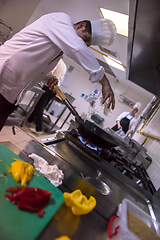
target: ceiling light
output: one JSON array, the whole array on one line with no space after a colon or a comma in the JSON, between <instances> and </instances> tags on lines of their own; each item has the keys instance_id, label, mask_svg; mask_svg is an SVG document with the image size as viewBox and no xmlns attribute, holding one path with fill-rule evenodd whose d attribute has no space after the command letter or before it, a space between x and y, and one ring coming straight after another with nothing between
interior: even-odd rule
<instances>
[{"instance_id":1,"label":"ceiling light","mask_svg":"<svg viewBox=\"0 0 160 240\"><path fill-rule=\"evenodd\" d=\"M102 56L105 58L105 59L108 65L109 65L118 69L122 71L125 71L124 67L120 64L123 64L118 60L111 57Z\"/></svg>"},{"instance_id":2,"label":"ceiling light","mask_svg":"<svg viewBox=\"0 0 160 240\"><path fill-rule=\"evenodd\" d=\"M104 18L107 18L113 21L115 24L117 28L117 33L125 36L128 36L128 22L129 16L124 14L109 10L102 8L100 8L101 13Z\"/></svg>"}]
</instances>

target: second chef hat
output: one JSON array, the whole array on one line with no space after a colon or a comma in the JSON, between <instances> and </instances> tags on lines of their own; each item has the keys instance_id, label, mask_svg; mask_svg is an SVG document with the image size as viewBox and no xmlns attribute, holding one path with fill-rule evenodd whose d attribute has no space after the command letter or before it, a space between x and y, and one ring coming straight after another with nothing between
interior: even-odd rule
<instances>
[{"instance_id":1,"label":"second chef hat","mask_svg":"<svg viewBox=\"0 0 160 240\"><path fill-rule=\"evenodd\" d=\"M110 46L113 42L115 38L117 33L117 29L115 25L111 20L107 19L97 19L99 20L95 20L91 21L92 37L91 45L104 46Z\"/></svg>"},{"instance_id":2,"label":"second chef hat","mask_svg":"<svg viewBox=\"0 0 160 240\"><path fill-rule=\"evenodd\" d=\"M141 106L141 103L139 102L137 102L133 107L137 108L139 110Z\"/></svg>"}]
</instances>

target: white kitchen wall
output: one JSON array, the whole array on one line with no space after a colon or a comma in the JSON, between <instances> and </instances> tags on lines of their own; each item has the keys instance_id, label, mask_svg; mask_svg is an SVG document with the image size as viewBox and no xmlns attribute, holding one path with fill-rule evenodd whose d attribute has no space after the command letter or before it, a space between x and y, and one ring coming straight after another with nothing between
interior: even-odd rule
<instances>
[{"instance_id":1,"label":"white kitchen wall","mask_svg":"<svg viewBox=\"0 0 160 240\"><path fill-rule=\"evenodd\" d=\"M40 0L26 0L28 1L22 0L6 0L2 2L0 6L0 19L2 19L7 25L11 27L13 31L11 35L12 36L17 32L26 26L29 19L30 19L38 5L39 5Z\"/></svg>"},{"instance_id":2,"label":"white kitchen wall","mask_svg":"<svg viewBox=\"0 0 160 240\"><path fill-rule=\"evenodd\" d=\"M160 186L160 141L156 139L149 137L143 146L147 149L147 153L152 157L152 163L147 170L148 173L152 181L156 188L157 190ZM159 109L153 119L141 129L145 132L159 137L160 137L160 124L159 126L160 120L160 109ZM147 137L143 135L137 132L136 132L133 137L135 140L141 144L143 143L143 142L146 138ZM143 126L143 122L139 127L139 129Z\"/></svg>"}]
</instances>

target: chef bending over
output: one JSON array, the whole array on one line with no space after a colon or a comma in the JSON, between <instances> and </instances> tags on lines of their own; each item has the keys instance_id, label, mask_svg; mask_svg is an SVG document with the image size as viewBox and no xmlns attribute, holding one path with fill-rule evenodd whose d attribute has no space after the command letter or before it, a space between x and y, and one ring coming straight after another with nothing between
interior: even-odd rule
<instances>
[{"instance_id":1,"label":"chef bending over","mask_svg":"<svg viewBox=\"0 0 160 240\"><path fill-rule=\"evenodd\" d=\"M113 91L108 80L105 75L105 70L98 62L88 47L89 45L108 46L112 44L116 35L116 28L113 22L107 19L103 19L91 21L86 20L73 24L72 20L67 14L60 12L52 13L44 15L34 22L26 27L16 34L9 40L4 43L0 48L0 130L2 129L8 116L15 110L22 99L25 93L44 79L44 76L54 68L64 53L80 65L88 72L90 76L89 80L93 83L100 82L102 87L103 104L108 98L108 109L110 106L113 110L115 106L115 100ZM54 85L58 83L53 81L53 83L49 83L49 87L54 90Z\"/></svg>"}]
</instances>

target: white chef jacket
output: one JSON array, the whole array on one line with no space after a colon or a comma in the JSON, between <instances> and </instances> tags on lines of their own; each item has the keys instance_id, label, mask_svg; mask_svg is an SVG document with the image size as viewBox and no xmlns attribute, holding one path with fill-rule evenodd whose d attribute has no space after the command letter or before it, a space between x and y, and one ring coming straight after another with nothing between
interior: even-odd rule
<instances>
[{"instance_id":1,"label":"white chef jacket","mask_svg":"<svg viewBox=\"0 0 160 240\"><path fill-rule=\"evenodd\" d=\"M134 131L136 125L136 121L135 117L134 117L129 113L131 112L124 112L120 114L116 120L117 122L117 120L121 121L123 118L127 117L130 121L129 125L129 129L127 130L133 130Z\"/></svg>"},{"instance_id":2,"label":"white chef jacket","mask_svg":"<svg viewBox=\"0 0 160 240\"><path fill-rule=\"evenodd\" d=\"M48 79L52 78L53 76L57 77L58 81L58 86L60 86L63 82L67 69L66 65L62 59L60 59L58 63L54 69L47 74L43 81L43 82L46 86L47 84Z\"/></svg>"},{"instance_id":3,"label":"white chef jacket","mask_svg":"<svg viewBox=\"0 0 160 240\"><path fill-rule=\"evenodd\" d=\"M52 60L59 54L61 50L68 56L83 67L90 75L90 81L93 83L102 79L104 75L104 68L100 66L96 59L82 39L77 34L74 28L74 25L70 17L64 13L57 12L44 15L40 18L16 34L9 40L4 43L0 48L0 92L9 102L17 104L21 101L25 92L44 79L44 76L55 67L60 58L58 56L53 62Z\"/></svg>"}]
</instances>

